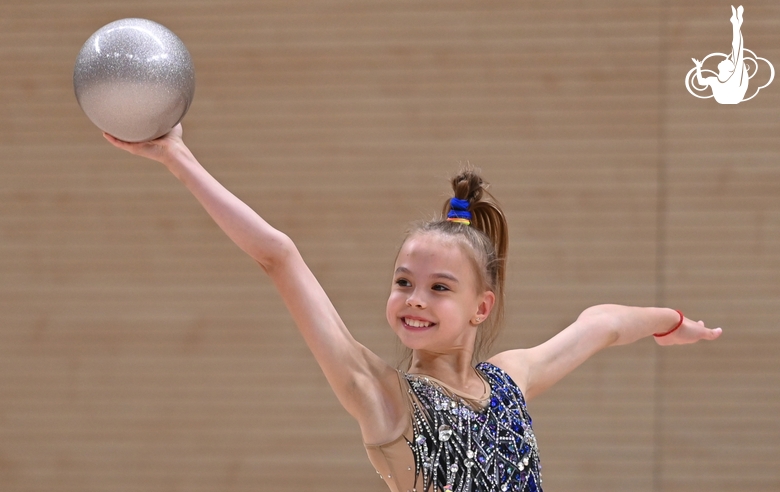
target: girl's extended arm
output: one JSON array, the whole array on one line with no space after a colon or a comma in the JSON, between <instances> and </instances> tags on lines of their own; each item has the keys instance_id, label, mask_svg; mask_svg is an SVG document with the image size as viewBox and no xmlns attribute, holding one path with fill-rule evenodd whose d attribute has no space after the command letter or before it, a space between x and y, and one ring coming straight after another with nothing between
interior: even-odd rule
<instances>
[{"instance_id":1,"label":"girl's extended arm","mask_svg":"<svg viewBox=\"0 0 780 492\"><path fill-rule=\"evenodd\" d=\"M395 370L355 340L349 332L319 283L303 260L294 244L286 235L272 227L249 207L226 189L201 166L183 142L181 126L179 125L167 135L151 142L137 143L122 142L109 135L103 135L114 145L129 152L161 162L186 186L223 231L243 250L259 263L275 284L299 329L341 403L360 422L365 442L377 442L393 434L398 426L404 410Z\"/></svg>"},{"instance_id":2,"label":"girl's extended arm","mask_svg":"<svg viewBox=\"0 0 780 492\"><path fill-rule=\"evenodd\" d=\"M249 207L226 189L201 166L183 142L181 125L177 125L169 134L151 142L131 143L124 142L104 133L104 137L115 146L134 154L152 159L164 164L172 174L182 182L201 204L218 225L239 247L253 258L264 268L269 268L281 257L285 254L285 236L279 231L273 228L260 217Z\"/></svg>"},{"instance_id":3,"label":"girl's extended arm","mask_svg":"<svg viewBox=\"0 0 780 492\"><path fill-rule=\"evenodd\" d=\"M677 311L665 308L633 307L614 305L598 305L585 310L574 323L544 343L534 348L505 351L490 360L506 371L520 386L528 400L546 390L597 352L607 347L632 343L642 338L669 331L679 323L680 317ZM668 345L692 343L702 340L715 340L722 332L721 328L707 329L702 321L697 322L684 318L679 328L666 336L654 338L659 345Z\"/></svg>"}]
</instances>

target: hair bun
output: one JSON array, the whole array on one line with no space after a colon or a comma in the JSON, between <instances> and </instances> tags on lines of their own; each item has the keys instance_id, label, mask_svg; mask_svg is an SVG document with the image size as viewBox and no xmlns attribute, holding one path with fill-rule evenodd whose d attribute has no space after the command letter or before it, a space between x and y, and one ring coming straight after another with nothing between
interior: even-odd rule
<instances>
[{"instance_id":1,"label":"hair bun","mask_svg":"<svg viewBox=\"0 0 780 492\"><path fill-rule=\"evenodd\" d=\"M475 169L466 169L452 178L451 182L454 193L454 197L463 200L467 200L472 204L481 200L485 184Z\"/></svg>"}]
</instances>

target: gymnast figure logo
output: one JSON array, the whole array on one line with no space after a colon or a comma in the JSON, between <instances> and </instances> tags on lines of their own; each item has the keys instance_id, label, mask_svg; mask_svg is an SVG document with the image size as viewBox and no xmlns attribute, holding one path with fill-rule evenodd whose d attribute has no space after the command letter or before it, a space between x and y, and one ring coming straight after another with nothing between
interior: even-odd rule
<instances>
[{"instance_id":1,"label":"gymnast figure logo","mask_svg":"<svg viewBox=\"0 0 780 492\"><path fill-rule=\"evenodd\" d=\"M685 81L687 90L696 97L704 99L714 97L719 104L737 104L751 99L757 95L759 91L770 84L774 77L774 68L770 62L744 47L743 38L741 32L744 8L740 6L736 9L732 6L732 15L730 19L733 28L732 51L728 56L722 53L713 53L708 55L701 61L692 59L696 66L687 73ZM758 60L765 62L770 71L769 80L763 85L757 88L753 94L746 98L749 82L758 71ZM719 73L715 74L713 70L702 69L702 65L711 57L723 57L718 66ZM711 88L712 94L703 96L696 93L706 91L707 87ZM703 77L701 73L708 73L715 76Z\"/></svg>"}]
</instances>

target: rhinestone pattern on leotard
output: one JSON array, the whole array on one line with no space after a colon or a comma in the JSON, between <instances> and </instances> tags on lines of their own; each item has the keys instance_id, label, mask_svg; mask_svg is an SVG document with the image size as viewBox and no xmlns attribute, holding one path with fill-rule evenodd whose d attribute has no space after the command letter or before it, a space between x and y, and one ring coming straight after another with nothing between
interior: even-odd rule
<instances>
[{"instance_id":1,"label":"rhinestone pattern on leotard","mask_svg":"<svg viewBox=\"0 0 780 492\"><path fill-rule=\"evenodd\" d=\"M491 388L490 400L484 409L475 408L462 398L448 391L429 377L407 374L406 378L419 403L414 401L413 416L414 438L410 445L414 454L416 471L415 490L428 491L433 486L435 490L461 492L471 491L488 492L542 492L538 447L522 392L506 373L494 365L484 362L476 367L484 376Z\"/></svg>"}]
</instances>

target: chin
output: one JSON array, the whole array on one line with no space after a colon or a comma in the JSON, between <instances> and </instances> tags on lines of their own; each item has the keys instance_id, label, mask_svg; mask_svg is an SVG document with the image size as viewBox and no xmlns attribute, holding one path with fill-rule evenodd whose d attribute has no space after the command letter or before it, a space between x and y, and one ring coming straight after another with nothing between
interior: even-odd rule
<instances>
[{"instance_id":1,"label":"chin","mask_svg":"<svg viewBox=\"0 0 780 492\"><path fill-rule=\"evenodd\" d=\"M420 337L410 336L407 334L401 333L397 333L397 336L401 344L406 348L410 350L423 350L428 348L429 344L424 340L420 339Z\"/></svg>"}]
</instances>

